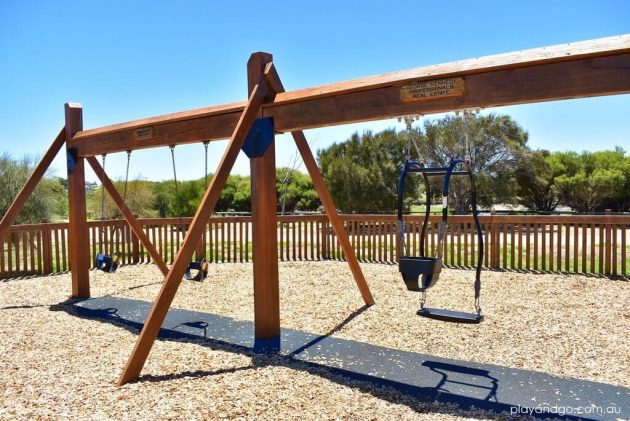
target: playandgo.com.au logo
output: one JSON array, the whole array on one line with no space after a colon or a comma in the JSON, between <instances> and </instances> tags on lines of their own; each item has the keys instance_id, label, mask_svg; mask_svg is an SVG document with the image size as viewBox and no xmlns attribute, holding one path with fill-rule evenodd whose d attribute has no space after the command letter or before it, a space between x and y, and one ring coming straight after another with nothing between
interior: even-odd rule
<instances>
[{"instance_id":1,"label":"playandgo.com.au logo","mask_svg":"<svg viewBox=\"0 0 630 421\"><path fill-rule=\"evenodd\" d=\"M612 405L614 406L603 407L595 405L587 406L576 406L576 407L556 405L539 405L535 407L512 406L510 409L510 415L528 415L533 416L543 414L554 414L559 416L572 415L576 415L580 416L585 415L621 415L621 407Z\"/></svg>"}]
</instances>

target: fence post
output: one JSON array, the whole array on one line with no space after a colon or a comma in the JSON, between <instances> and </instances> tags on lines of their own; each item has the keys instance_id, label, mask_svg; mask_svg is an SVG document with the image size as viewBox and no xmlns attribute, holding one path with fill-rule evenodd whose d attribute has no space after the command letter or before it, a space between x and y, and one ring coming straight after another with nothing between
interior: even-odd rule
<instances>
[{"instance_id":1,"label":"fence post","mask_svg":"<svg viewBox=\"0 0 630 421\"><path fill-rule=\"evenodd\" d=\"M42 245L43 273L49 274L53 272L52 263L52 246L51 231L49 225L49 220L46 218L42 219L42 223L45 224L42 230Z\"/></svg>"},{"instance_id":2,"label":"fence post","mask_svg":"<svg viewBox=\"0 0 630 421\"><path fill-rule=\"evenodd\" d=\"M611 252L612 246L612 227L611 223L612 209L605 209L605 250L604 254L605 258L604 272L607 276L611 274L611 264L612 256Z\"/></svg>"},{"instance_id":3,"label":"fence post","mask_svg":"<svg viewBox=\"0 0 630 421\"><path fill-rule=\"evenodd\" d=\"M206 259L205 258L205 232L204 232L201 237L199 241L195 250L195 256L196 260ZM228 243L228 251L230 247Z\"/></svg>"},{"instance_id":4,"label":"fence post","mask_svg":"<svg viewBox=\"0 0 630 421\"><path fill-rule=\"evenodd\" d=\"M322 242L321 246L322 250L321 249L322 259L325 260L329 260L330 258L329 254L328 253L328 229L329 231L328 223L329 225L328 220L325 220L322 225Z\"/></svg>"},{"instance_id":5,"label":"fence post","mask_svg":"<svg viewBox=\"0 0 630 421\"><path fill-rule=\"evenodd\" d=\"M489 241L490 263L490 267L494 268L498 268L499 245L498 236L497 224L495 222L496 211L493 207L491 210L490 225L491 233L490 231Z\"/></svg>"},{"instance_id":6,"label":"fence post","mask_svg":"<svg viewBox=\"0 0 630 421\"><path fill-rule=\"evenodd\" d=\"M139 239L133 231L134 230L130 230L131 236L132 259L132 263L136 264L140 262L140 246ZM138 214L133 216L137 219L138 218Z\"/></svg>"}]
</instances>

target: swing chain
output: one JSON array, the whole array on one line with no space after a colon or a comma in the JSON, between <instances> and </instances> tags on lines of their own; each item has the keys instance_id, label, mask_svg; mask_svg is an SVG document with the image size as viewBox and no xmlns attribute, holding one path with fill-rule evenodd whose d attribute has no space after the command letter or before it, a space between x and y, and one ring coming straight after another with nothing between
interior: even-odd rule
<instances>
[{"instance_id":1,"label":"swing chain","mask_svg":"<svg viewBox=\"0 0 630 421\"><path fill-rule=\"evenodd\" d=\"M176 171L175 156L175 145L171 145L169 146L171 153L174 179L175 191L175 196L177 200L178 194L178 188Z\"/></svg>"},{"instance_id":2,"label":"swing chain","mask_svg":"<svg viewBox=\"0 0 630 421\"><path fill-rule=\"evenodd\" d=\"M132 151L131 150L127 150L127 155L126 174L124 188L123 201L126 202L127 193L128 181L130 165L130 159Z\"/></svg>"},{"instance_id":3,"label":"swing chain","mask_svg":"<svg viewBox=\"0 0 630 421\"><path fill-rule=\"evenodd\" d=\"M414 121L419 120L420 115L407 115L400 117L398 117L398 121L406 123L407 139L408 141L406 155L406 160L409 161L411 160L411 150L413 146L418 156L418 159L420 159L420 153L419 149L417 145L413 140L412 133L412 126Z\"/></svg>"},{"instance_id":4,"label":"swing chain","mask_svg":"<svg viewBox=\"0 0 630 421\"><path fill-rule=\"evenodd\" d=\"M104 187L102 184L101 189L101 213L100 218L102 222L104 219L104 200L105 202L104 196L105 198L104 191ZM102 154L102 163L103 173L105 170L106 154Z\"/></svg>"},{"instance_id":5,"label":"swing chain","mask_svg":"<svg viewBox=\"0 0 630 421\"><path fill-rule=\"evenodd\" d=\"M105 234L106 232L104 221L104 211L105 193L105 189L103 183L101 186L101 202L100 229L101 234ZM102 164L103 172L105 172L105 170L106 154L102 154Z\"/></svg>"},{"instance_id":6,"label":"swing chain","mask_svg":"<svg viewBox=\"0 0 630 421\"><path fill-rule=\"evenodd\" d=\"M464 141L465 155L467 158L469 163L472 165L472 149L470 143L469 134L470 128L470 121L471 117L474 117L480 113L481 108L474 108L470 109L465 109L456 111L455 114L458 116L461 111L464 125Z\"/></svg>"},{"instance_id":7,"label":"swing chain","mask_svg":"<svg viewBox=\"0 0 630 421\"><path fill-rule=\"evenodd\" d=\"M205 167L204 165L205 171L205 186L207 190L208 184L208 149L209 141L204 141L203 143L205 151Z\"/></svg>"}]
</instances>

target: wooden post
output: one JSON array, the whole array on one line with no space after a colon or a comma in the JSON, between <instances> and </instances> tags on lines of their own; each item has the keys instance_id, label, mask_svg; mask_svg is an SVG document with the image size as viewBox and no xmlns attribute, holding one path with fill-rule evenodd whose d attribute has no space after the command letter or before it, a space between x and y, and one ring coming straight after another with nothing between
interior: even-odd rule
<instances>
[{"instance_id":1,"label":"wooden post","mask_svg":"<svg viewBox=\"0 0 630 421\"><path fill-rule=\"evenodd\" d=\"M140 262L140 245L138 236L132 230L131 235L131 243L132 261L135 265L136 264ZM135 218L138 218L138 215L134 215Z\"/></svg>"},{"instance_id":2,"label":"wooden post","mask_svg":"<svg viewBox=\"0 0 630 421\"><path fill-rule=\"evenodd\" d=\"M52 246L51 231L49 227L49 220L45 218L41 223L45 224L42 230L42 249L43 269L43 273L48 274L53 273L52 264Z\"/></svg>"},{"instance_id":3,"label":"wooden post","mask_svg":"<svg viewBox=\"0 0 630 421\"><path fill-rule=\"evenodd\" d=\"M495 221L496 211L493 207L491 210L490 222L490 227L491 231L489 248L490 252L490 267L494 268L498 268L499 264L498 260L499 254L499 234L497 228L497 224Z\"/></svg>"},{"instance_id":4,"label":"wooden post","mask_svg":"<svg viewBox=\"0 0 630 421\"><path fill-rule=\"evenodd\" d=\"M254 304L255 338L260 339L268 339L278 337L280 332L279 281L278 266L276 206L277 200L276 186L275 141L272 142L261 158L250 158L252 219ZM264 71L267 64L272 62L272 55L267 53L259 52L251 55L247 63L248 89L250 95Z\"/></svg>"},{"instance_id":5,"label":"wooden post","mask_svg":"<svg viewBox=\"0 0 630 421\"><path fill-rule=\"evenodd\" d=\"M321 250L322 260L329 260L328 252L327 248L328 226L329 221L327 220L322 223L321 228Z\"/></svg>"},{"instance_id":6,"label":"wooden post","mask_svg":"<svg viewBox=\"0 0 630 421\"><path fill-rule=\"evenodd\" d=\"M205 243L204 239L205 235L205 231L204 233L199 241L195 250L195 259L198 261L202 259L205 259Z\"/></svg>"},{"instance_id":7,"label":"wooden post","mask_svg":"<svg viewBox=\"0 0 630 421\"><path fill-rule=\"evenodd\" d=\"M612 254L617 252L616 250L612 250L612 244L613 246L612 237L613 233L612 228L612 209L605 209L605 254L604 273L609 276L612 272L611 267Z\"/></svg>"},{"instance_id":8,"label":"wooden post","mask_svg":"<svg viewBox=\"0 0 630 421\"><path fill-rule=\"evenodd\" d=\"M84 158L78 156L75 148L66 147L68 159L67 170L68 184L69 218L69 253L72 281L72 297L86 298L90 296L89 275L90 260L89 251L89 234L86 215L85 170ZM65 139L68 146L72 137L83 128L81 104L65 103Z\"/></svg>"}]
</instances>

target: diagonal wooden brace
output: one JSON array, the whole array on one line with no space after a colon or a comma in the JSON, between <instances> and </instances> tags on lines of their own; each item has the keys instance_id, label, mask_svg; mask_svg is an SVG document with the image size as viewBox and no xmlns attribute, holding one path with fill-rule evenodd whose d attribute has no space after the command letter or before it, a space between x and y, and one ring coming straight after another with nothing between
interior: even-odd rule
<instances>
[{"instance_id":1,"label":"diagonal wooden brace","mask_svg":"<svg viewBox=\"0 0 630 421\"><path fill-rule=\"evenodd\" d=\"M169 269L155 247L146 234L137 220L133 215L98 161L95 157L86 157L88 162L101 182L103 186L110 196L135 234L145 247L156 264L166 277Z\"/></svg>"},{"instance_id":2,"label":"diagonal wooden brace","mask_svg":"<svg viewBox=\"0 0 630 421\"><path fill-rule=\"evenodd\" d=\"M22 208L49 167L51 163L65 142L65 126L57 136L30 176L25 184L5 214L0 222L0 242L10 226L14 223Z\"/></svg>"},{"instance_id":3,"label":"diagonal wooden brace","mask_svg":"<svg viewBox=\"0 0 630 421\"><path fill-rule=\"evenodd\" d=\"M247 104L234 130L227 148L199 206L183 242L167 275L160 291L148 315L136 344L119 380L117 385L123 385L138 378L177 291L189 261L220 196L221 192L253 122L256 118L269 91L265 80L262 75L252 91Z\"/></svg>"},{"instance_id":4,"label":"diagonal wooden brace","mask_svg":"<svg viewBox=\"0 0 630 421\"><path fill-rule=\"evenodd\" d=\"M305 137L303 131L293 131L291 133L295 141L304 163L307 169L324 207L327 216L340 243L363 299L366 305L370 305L374 304L374 300L368 286L348 237L348 235L338 214L335 205L329 192ZM265 74L267 82L276 93L284 92L284 87L272 62Z\"/></svg>"},{"instance_id":5,"label":"diagonal wooden brace","mask_svg":"<svg viewBox=\"0 0 630 421\"><path fill-rule=\"evenodd\" d=\"M366 305L370 305L374 304L374 300L348 237L348 235L338 214L332 198L327 188L305 137L302 131L291 132L302 158L320 198L332 227L339 240L349 266Z\"/></svg>"}]
</instances>

